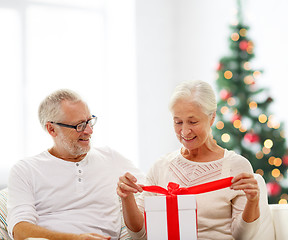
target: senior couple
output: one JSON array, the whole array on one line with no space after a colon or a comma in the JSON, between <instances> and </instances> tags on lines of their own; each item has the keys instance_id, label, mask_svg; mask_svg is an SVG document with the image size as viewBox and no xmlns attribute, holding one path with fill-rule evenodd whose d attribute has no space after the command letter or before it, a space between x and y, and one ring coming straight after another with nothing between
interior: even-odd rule
<instances>
[{"instance_id":1,"label":"senior couple","mask_svg":"<svg viewBox=\"0 0 288 240\"><path fill-rule=\"evenodd\" d=\"M16 240L23 240L29 237L38 238L46 238L52 240L68 240L119 239L121 227L121 220L119 195L122 201L123 216L129 233L133 239L146 239L146 234L143 213L143 199L147 193L143 192L142 185L158 185L165 188L170 181L178 183L183 187L188 187L230 176L233 177L231 188L224 189L208 193L197 195L198 239L211 239L215 240L236 239L254 239L259 229L261 222L259 203L260 192L257 182L254 178L253 170L248 160L232 151L220 147L213 139L211 132L211 127L215 120L217 107L214 93L210 85L202 81L190 81L179 84L172 95L169 106L172 114L176 136L182 145L180 149L168 154L155 162L145 178L141 172L131 162L109 147L95 148L90 146L90 140L97 117L92 115L87 105L78 94L70 90L62 89L52 93L43 100L39 107L39 119L42 126L52 137L54 144L51 148L35 156L26 158L17 162L11 170L8 185L8 228L10 236ZM139 197L135 200L135 192Z\"/></svg>"}]
</instances>

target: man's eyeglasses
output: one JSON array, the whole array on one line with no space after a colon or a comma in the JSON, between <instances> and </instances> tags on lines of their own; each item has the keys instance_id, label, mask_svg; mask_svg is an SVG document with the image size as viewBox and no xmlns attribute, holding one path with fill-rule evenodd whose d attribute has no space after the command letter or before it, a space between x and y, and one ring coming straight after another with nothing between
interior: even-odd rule
<instances>
[{"instance_id":1,"label":"man's eyeglasses","mask_svg":"<svg viewBox=\"0 0 288 240\"><path fill-rule=\"evenodd\" d=\"M82 122L76 125L71 125L60 123L53 122L51 121L50 123L59 125L59 126L63 127L76 129L77 132L81 132L85 130L88 123L90 127L92 127L96 124L97 118L96 116L92 115L92 118L86 121L87 122Z\"/></svg>"}]
</instances>

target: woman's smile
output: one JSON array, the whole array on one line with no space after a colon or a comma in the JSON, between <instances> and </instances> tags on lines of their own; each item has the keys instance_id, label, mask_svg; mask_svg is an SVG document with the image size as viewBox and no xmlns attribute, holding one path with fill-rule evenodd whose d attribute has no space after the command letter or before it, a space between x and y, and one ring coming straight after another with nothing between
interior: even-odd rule
<instances>
[{"instance_id":1,"label":"woman's smile","mask_svg":"<svg viewBox=\"0 0 288 240\"><path fill-rule=\"evenodd\" d=\"M190 141L195 139L197 136L191 137L185 137L182 135L181 134L181 138L186 141Z\"/></svg>"}]
</instances>

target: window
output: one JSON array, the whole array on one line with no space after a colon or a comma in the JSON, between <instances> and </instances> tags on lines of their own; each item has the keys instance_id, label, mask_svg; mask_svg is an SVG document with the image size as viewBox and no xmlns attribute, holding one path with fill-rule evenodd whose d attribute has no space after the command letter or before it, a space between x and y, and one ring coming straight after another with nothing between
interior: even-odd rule
<instances>
[{"instance_id":1,"label":"window","mask_svg":"<svg viewBox=\"0 0 288 240\"><path fill-rule=\"evenodd\" d=\"M0 185L6 182L8 169L18 160L24 157L36 154L52 146L52 141L49 135L42 130L38 120L37 112L39 104L44 97L53 91L60 88L69 88L78 92L87 101L92 114L98 115L98 121L94 129L94 145L109 145L133 160L137 162L137 147L135 143L137 131L136 122L136 92L135 73L133 9L133 1L126 0L120 3L115 0L104 1L100 0L37 0L32 1L24 0L2 0L0 4L0 31L2 36L0 40L0 77L2 85L0 98L2 113L0 124L7 127L2 129L1 145L5 151L0 161L1 166L0 179Z\"/></svg>"}]
</instances>

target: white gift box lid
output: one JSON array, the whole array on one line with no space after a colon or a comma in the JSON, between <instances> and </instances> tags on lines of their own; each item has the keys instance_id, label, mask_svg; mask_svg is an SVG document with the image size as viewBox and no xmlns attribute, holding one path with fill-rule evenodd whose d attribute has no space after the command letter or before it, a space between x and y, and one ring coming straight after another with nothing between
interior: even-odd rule
<instances>
[{"instance_id":1,"label":"white gift box lid","mask_svg":"<svg viewBox=\"0 0 288 240\"><path fill-rule=\"evenodd\" d=\"M145 197L144 203L145 209L146 212L153 211L166 211L166 204L162 204L166 202L166 196L162 195L164 196L149 196ZM195 195L179 195L177 196L178 202L178 208L179 210L196 209L196 200Z\"/></svg>"}]
</instances>

